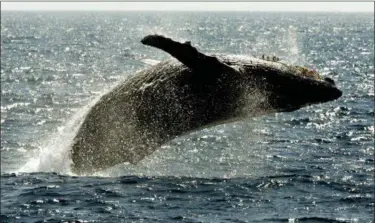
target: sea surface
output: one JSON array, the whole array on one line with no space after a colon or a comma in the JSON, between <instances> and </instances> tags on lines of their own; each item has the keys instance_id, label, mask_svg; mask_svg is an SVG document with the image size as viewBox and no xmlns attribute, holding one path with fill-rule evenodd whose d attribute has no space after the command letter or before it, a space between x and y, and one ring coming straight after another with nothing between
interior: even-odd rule
<instances>
[{"instance_id":1,"label":"sea surface","mask_svg":"<svg viewBox=\"0 0 375 223\"><path fill-rule=\"evenodd\" d=\"M1 222L373 222L374 212L374 13L316 13L152 12L1 12ZM310 106L291 113L270 114L204 129L177 138L143 160L137 165L122 164L101 172L86 176L78 176L71 173L69 153L72 140L87 112L100 96L137 71L150 67L150 61L169 59L169 55L159 50L140 44L142 37L153 33L163 34L179 41L189 41L202 52L255 56L274 55L289 63L308 66L315 69L323 76L332 77L344 95L336 101Z\"/></svg>"}]
</instances>

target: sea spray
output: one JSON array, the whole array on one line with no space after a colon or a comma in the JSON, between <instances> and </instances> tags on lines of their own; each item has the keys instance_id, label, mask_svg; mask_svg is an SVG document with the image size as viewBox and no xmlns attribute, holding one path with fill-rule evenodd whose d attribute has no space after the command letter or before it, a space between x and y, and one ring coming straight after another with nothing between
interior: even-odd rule
<instances>
[{"instance_id":1,"label":"sea spray","mask_svg":"<svg viewBox=\"0 0 375 223\"><path fill-rule=\"evenodd\" d=\"M71 143L90 109L101 98L101 94L93 100L87 105L82 108L75 114L70 118L67 121L63 126L57 128L57 132L53 133L51 137L42 143L38 153L36 157L31 158L16 172L57 172L61 174L72 174L70 168L72 162L70 158Z\"/></svg>"}]
</instances>

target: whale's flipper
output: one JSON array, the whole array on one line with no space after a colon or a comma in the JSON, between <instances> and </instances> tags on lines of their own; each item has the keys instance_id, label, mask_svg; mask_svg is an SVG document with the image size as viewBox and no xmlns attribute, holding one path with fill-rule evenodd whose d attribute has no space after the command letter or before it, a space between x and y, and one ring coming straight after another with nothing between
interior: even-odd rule
<instances>
[{"instance_id":1,"label":"whale's flipper","mask_svg":"<svg viewBox=\"0 0 375 223\"><path fill-rule=\"evenodd\" d=\"M222 70L234 70L225 64L220 62L216 57L208 56L200 52L188 42L183 43L177 42L169 38L159 35L148 35L141 40L141 43L160 49L168 53L177 59L182 63L188 67L193 70L208 70L212 72L216 72Z\"/></svg>"}]
</instances>

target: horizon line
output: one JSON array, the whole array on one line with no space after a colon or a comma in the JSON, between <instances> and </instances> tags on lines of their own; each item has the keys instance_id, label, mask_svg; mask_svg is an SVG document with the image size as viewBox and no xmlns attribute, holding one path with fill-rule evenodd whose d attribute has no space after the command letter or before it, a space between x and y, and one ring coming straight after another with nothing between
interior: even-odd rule
<instances>
[{"instance_id":1,"label":"horizon line","mask_svg":"<svg viewBox=\"0 0 375 223\"><path fill-rule=\"evenodd\" d=\"M199 10L187 9L180 9L182 10L176 9L169 10L167 9L160 9L156 10L152 9L132 9L128 10L124 9L114 10L102 9L104 10L98 9L85 10L83 9L68 9L70 10L62 9L47 9L49 10L41 9L32 9L28 10L18 9L1 9L1 12L300 12L311 13L309 12L318 13L325 13L329 12L340 13L375 13L372 11L362 11L328 10L274 10L217 10L203 9Z\"/></svg>"},{"instance_id":2,"label":"horizon line","mask_svg":"<svg viewBox=\"0 0 375 223\"><path fill-rule=\"evenodd\" d=\"M1 2L1 11L85 11L119 11L123 12L134 11L159 11L164 12L168 11L183 12L196 12L200 11L205 12L219 12L223 11L244 12L367 12L374 13L374 2L308 2L145 2L139 1L141 2L21 2Z\"/></svg>"}]
</instances>

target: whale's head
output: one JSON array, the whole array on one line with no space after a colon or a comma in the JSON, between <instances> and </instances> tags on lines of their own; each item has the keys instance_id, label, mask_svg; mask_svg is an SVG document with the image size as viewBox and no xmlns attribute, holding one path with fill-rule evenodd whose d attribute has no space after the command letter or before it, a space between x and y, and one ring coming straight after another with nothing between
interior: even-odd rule
<instances>
[{"instance_id":1,"label":"whale's head","mask_svg":"<svg viewBox=\"0 0 375 223\"><path fill-rule=\"evenodd\" d=\"M279 62L259 61L256 62L252 61L253 64L242 66L242 71L247 78L250 85L259 87L267 97L267 104L277 111L284 112L293 111L309 105L318 104L336 100L342 96L342 91L338 89L334 80L328 77L321 77L317 71L303 66L294 66Z\"/></svg>"}]
</instances>

